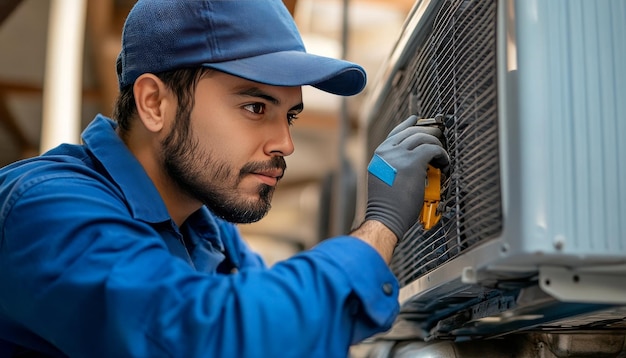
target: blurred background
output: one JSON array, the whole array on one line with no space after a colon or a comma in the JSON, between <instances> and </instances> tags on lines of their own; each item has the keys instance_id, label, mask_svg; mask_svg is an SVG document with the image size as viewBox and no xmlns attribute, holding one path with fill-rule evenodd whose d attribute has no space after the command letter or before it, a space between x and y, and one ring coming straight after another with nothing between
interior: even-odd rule
<instances>
[{"instance_id":1,"label":"blurred background","mask_svg":"<svg viewBox=\"0 0 626 358\"><path fill-rule=\"evenodd\" d=\"M349 230L353 216L355 175L355 169L361 160L358 138L360 107L375 83L378 72L394 45L414 1L408 0L284 0L299 27L308 52L349 60L361 64L368 73L368 85L362 94L347 98L330 95L311 87L303 88L305 110L296 122L292 131L296 152L287 159L288 169L275 194L272 209L266 218L257 223L240 226L242 233L251 246L261 253L270 265L301 250L309 248L328 236L344 233ZM0 0L0 166L35 155L62 142L78 142L80 133L98 112L110 116L117 93L115 61L120 48L120 37L124 19L135 0Z\"/></svg>"}]
</instances>

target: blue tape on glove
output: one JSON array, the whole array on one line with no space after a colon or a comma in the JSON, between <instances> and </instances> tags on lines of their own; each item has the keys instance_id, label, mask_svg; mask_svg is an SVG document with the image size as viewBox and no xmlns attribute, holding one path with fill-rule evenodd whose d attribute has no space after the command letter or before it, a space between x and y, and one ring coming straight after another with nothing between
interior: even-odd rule
<instances>
[{"instance_id":1,"label":"blue tape on glove","mask_svg":"<svg viewBox=\"0 0 626 358\"><path fill-rule=\"evenodd\" d=\"M381 157L375 154L370 162L368 166L368 170L371 174L375 176L388 185L392 186L396 176L397 170L388 163Z\"/></svg>"}]
</instances>

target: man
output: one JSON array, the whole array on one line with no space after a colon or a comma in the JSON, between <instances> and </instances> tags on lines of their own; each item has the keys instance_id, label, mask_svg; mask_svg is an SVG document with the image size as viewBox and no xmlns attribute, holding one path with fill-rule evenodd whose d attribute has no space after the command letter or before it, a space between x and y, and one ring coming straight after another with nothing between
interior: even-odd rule
<instances>
[{"instance_id":1,"label":"man","mask_svg":"<svg viewBox=\"0 0 626 358\"><path fill-rule=\"evenodd\" d=\"M125 22L117 70L121 92L114 113L115 122L99 114L83 133L83 145L63 145L41 156L13 164L0 170L0 356L102 357L346 357L350 345L390 327L398 310L398 284L387 266L397 241L418 217L427 163L445 166L448 158L437 139L414 126L415 118L410 118L396 128L379 148L370 166L366 220L348 236L334 238L268 269L244 243L234 224L258 221L269 210L272 194L285 169L284 158L294 151L288 127L303 108L300 86L307 84L338 95L354 95L365 87L365 72L353 63L306 54L292 19L280 0L181 1L163 0L139 0Z\"/></svg>"}]
</instances>

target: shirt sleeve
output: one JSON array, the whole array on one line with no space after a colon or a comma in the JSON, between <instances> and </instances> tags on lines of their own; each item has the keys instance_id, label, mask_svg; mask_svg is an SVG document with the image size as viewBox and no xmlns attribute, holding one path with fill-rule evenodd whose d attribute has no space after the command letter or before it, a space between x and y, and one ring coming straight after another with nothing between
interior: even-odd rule
<instances>
[{"instance_id":1,"label":"shirt sleeve","mask_svg":"<svg viewBox=\"0 0 626 358\"><path fill-rule=\"evenodd\" d=\"M69 356L110 357L261 357L345 357L351 344L390 327L398 311L397 282L379 255L368 245L355 238L345 237L327 240L315 248L268 268L252 264L235 275L197 273L183 261L171 255L158 235L149 225L132 219L118 193L90 178L72 177L28 182L16 187L2 208L0 242L0 308L4 316Z\"/></svg>"}]
</instances>

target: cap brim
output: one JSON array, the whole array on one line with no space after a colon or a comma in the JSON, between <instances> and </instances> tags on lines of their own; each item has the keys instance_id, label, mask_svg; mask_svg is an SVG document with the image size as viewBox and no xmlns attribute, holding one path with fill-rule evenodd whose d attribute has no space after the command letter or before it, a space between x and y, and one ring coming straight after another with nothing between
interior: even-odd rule
<instances>
[{"instance_id":1,"label":"cap brim","mask_svg":"<svg viewBox=\"0 0 626 358\"><path fill-rule=\"evenodd\" d=\"M278 86L297 86L310 85L326 92L344 96L350 96L360 93L366 85L366 73L361 66L347 61L311 54L299 51L283 51L258 56L216 63L206 63L202 65L211 68L256 82Z\"/></svg>"}]
</instances>

